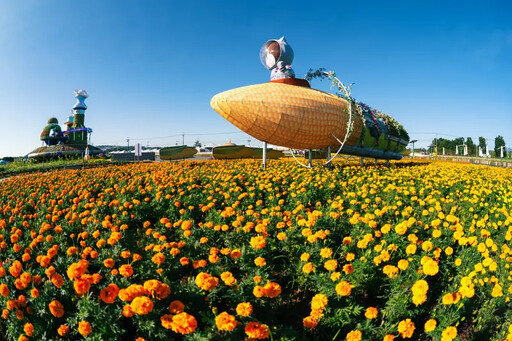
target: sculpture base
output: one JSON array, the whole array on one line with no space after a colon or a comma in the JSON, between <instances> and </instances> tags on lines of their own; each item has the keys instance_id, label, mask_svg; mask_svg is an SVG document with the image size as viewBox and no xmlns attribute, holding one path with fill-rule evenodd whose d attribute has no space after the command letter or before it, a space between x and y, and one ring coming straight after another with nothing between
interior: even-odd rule
<instances>
[{"instance_id":1,"label":"sculpture base","mask_svg":"<svg viewBox=\"0 0 512 341\"><path fill-rule=\"evenodd\" d=\"M34 159L40 161L51 159L55 159L68 157L73 158L83 157L85 155L85 151L88 146L89 150L89 156L96 156L103 153L102 149L89 145L76 145L72 146L68 145L58 144L59 145L44 146L37 148L31 152L27 155L30 159Z\"/></svg>"}]
</instances>

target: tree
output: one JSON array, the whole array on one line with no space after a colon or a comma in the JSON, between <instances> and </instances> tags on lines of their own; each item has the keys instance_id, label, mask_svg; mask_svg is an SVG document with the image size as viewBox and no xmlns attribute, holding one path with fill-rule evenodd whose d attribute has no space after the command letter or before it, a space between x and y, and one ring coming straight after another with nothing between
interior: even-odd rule
<instances>
[{"instance_id":1,"label":"tree","mask_svg":"<svg viewBox=\"0 0 512 341\"><path fill-rule=\"evenodd\" d=\"M202 145L199 140L199 139L195 141L194 146L194 147L199 148L202 146Z\"/></svg>"},{"instance_id":2,"label":"tree","mask_svg":"<svg viewBox=\"0 0 512 341\"><path fill-rule=\"evenodd\" d=\"M479 145L478 145L481 149L484 154L486 149L486 142L485 138L480 136L479 139Z\"/></svg>"},{"instance_id":3,"label":"tree","mask_svg":"<svg viewBox=\"0 0 512 341\"><path fill-rule=\"evenodd\" d=\"M501 155L501 147L503 147L504 151L503 156L506 157L506 151L504 138L500 135L498 135L495 139L495 145L494 149L496 157L500 157Z\"/></svg>"},{"instance_id":4,"label":"tree","mask_svg":"<svg viewBox=\"0 0 512 341\"><path fill-rule=\"evenodd\" d=\"M467 137L466 142L466 143L468 150L468 154L471 156L476 154L476 147L471 137Z\"/></svg>"}]
</instances>

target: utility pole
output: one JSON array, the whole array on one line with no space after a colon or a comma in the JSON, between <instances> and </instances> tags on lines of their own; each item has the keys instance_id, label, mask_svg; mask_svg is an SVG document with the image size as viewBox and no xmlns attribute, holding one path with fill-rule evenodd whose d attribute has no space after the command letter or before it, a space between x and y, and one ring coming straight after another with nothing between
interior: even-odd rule
<instances>
[{"instance_id":1,"label":"utility pole","mask_svg":"<svg viewBox=\"0 0 512 341\"><path fill-rule=\"evenodd\" d=\"M127 145L129 149L130 144L129 146L130 138L128 137L126 141L127 141Z\"/></svg>"},{"instance_id":2,"label":"utility pole","mask_svg":"<svg viewBox=\"0 0 512 341\"><path fill-rule=\"evenodd\" d=\"M182 135L182 145L185 145L184 141L184 137L185 135L183 132Z\"/></svg>"}]
</instances>

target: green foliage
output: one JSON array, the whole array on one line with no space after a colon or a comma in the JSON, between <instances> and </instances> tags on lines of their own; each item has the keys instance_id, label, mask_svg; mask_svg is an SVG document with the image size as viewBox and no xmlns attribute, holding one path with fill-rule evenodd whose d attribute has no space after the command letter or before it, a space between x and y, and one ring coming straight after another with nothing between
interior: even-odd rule
<instances>
[{"instance_id":1,"label":"green foliage","mask_svg":"<svg viewBox=\"0 0 512 341\"><path fill-rule=\"evenodd\" d=\"M507 157L507 153L506 148L504 148L506 145L504 139L501 135L498 135L495 139L495 148L494 146L495 157L501 157L501 147L503 147L503 157Z\"/></svg>"}]
</instances>

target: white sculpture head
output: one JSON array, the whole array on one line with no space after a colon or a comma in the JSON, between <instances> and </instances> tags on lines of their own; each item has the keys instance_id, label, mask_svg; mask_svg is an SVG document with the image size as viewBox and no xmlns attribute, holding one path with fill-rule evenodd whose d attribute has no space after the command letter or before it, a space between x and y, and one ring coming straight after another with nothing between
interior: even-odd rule
<instances>
[{"instance_id":1,"label":"white sculpture head","mask_svg":"<svg viewBox=\"0 0 512 341\"><path fill-rule=\"evenodd\" d=\"M86 98L88 98L88 93L84 90L74 90L75 96L76 98L81 97L85 99Z\"/></svg>"}]
</instances>

